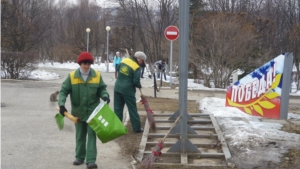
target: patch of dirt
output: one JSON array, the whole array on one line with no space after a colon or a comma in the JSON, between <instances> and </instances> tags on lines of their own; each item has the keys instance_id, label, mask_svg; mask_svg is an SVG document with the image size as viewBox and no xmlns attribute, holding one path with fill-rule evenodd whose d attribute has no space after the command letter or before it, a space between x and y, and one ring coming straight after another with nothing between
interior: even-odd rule
<instances>
[{"instance_id":1,"label":"patch of dirt","mask_svg":"<svg viewBox=\"0 0 300 169\"><path fill-rule=\"evenodd\" d=\"M162 87L170 87L170 83L164 82L163 80L162 85ZM172 88L174 88L179 87L179 84L172 84ZM158 80L157 83L157 85L160 85L160 80Z\"/></svg>"},{"instance_id":2,"label":"patch of dirt","mask_svg":"<svg viewBox=\"0 0 300 169\"><path fill-rule=\"evenodd\" d=\"M298 124L294 124L296 123L291 122L288 120L286 121L290 123L284 125L282 128L282 130L287 132L292 133L300 134L300 125Z\"/></svg>"},{"instance_id":3,"label":"patch of dirt","mask_svg":"<svg viewBox=\"0 0 300 169\"><path fill-rule=\"evenodd\" d=\"M291 150L283 156L282 161L280 165L280 168L294 169L299 168L300 164L300 150L297 150L293 149Z\"/></svg>"},{"instance_id":4,"label":"patch of dirt","mask_svg":"<svg viewBox=\"0 0 300 169\"><path fill-rule=\"evenodd\" d=\"M295 113L296 114L300 114L300 108L296 107L292 107L290 106L288 110L288 112Z\"/></svg>"},{"instance_id":5,"label":"patch of dirt","mask_svg":"<svg viewBox=\"0 0 300 169\"><path fill-rule=\"evenodd\" d=\"M128 133L125 135L115 140L119 145L121 148L121 153L124 155L129 155L136 156L137 153L138 155L139 146L141 141L142 135L144 133L134 133L132 129L132 126L130 122L128 122L126 126L127 130L128 128ZM141 125L142 127L146 125L145 124L146 116L141 116L140 114Z\"/></svg>"},{"instance_id":6,"label":"patch of dirt","mask_svg":"<svg viewBox=\"0 0 300 169\"><path fill-rule=\"evenodd\" d=\"M147 98L150 108L154 111L162 111L163 114L165 111L174 112L178 110L179 108L179 101L178 99L164 98L156 98L149 96L147 96ZM190 113L200 113L199 107L199 103L196 102L198 101L192 100L188 100L187 103L187 111ZM138 103L137 106L138 110L145 110L143 105L140 103Z\"/></svg>"},{"instance_id":7,"label":"patch of dirt","mask_svg":"<svg viewBox=\"0 0 300 169\"><path fill-rule=\"evenodd\" d=\"M154 169L200 169L198 168L205 169L238 169L238 168L222 167L216 167L218 166L210 167L202 167L204 166L199 167L187 166L183 166L173 165L167 166L163 165L165 166L156 166L152 169L156 168Z\"/></svg>"},{"instance_id":8,"label":"patch of dirt","mask_svg":"<svg viewBox=\"0 0 300 169\"><path fill-rule=\"evenodd\" d=\"M292 133L300 134L300 125L298 122L297 124L290 121L290 119L286 121L290 123L284 125L282 128L282 130L287 132ZM300 108L296 107L289 107L289 112L292 113L296 114L300 114Z\"/></svg>"}]
</instances>

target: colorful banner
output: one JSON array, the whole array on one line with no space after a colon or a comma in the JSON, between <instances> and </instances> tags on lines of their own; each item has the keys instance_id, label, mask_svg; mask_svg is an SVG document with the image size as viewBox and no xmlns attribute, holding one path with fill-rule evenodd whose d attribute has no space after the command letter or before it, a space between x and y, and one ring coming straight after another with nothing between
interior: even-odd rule
<instances>
[{"instance_id":1,"label":"colorful banner","mask_svg":"<svg viewBox=\"0 0 300 169\"><path fill-rule=\"evenodd\" d=\"M282 90L282 80L284 68L285 55L279 55L279 56L267 63L262 66L238 81L228 88L226 92L226 106L237 107L242 111L248 114L255 116L263 116L261 117L280 119L280 106Z\"/></svg>"}]
</instances>

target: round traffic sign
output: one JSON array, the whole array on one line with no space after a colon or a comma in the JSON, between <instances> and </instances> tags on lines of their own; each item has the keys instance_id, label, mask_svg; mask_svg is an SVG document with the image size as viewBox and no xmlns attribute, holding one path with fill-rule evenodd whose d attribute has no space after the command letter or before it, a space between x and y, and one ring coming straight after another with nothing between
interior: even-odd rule
<instances>
[{"instance_id":1,"label":"round traffic sign","mask_svg":"<svg viewBox=\"0 0 300 169\"><path fill-rule=\"evenodd\" d=\"M171 41L172 41L176 40L179 36L179 30L176 26L170 25L172 26L169 26L165 29L164 34L167 39Z\"/></svg>"}]
</instances>

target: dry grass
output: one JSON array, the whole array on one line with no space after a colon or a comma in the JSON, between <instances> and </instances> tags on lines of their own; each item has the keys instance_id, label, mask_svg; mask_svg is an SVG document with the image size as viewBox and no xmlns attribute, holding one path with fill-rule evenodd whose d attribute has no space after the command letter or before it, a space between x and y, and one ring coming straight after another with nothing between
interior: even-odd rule
<instances>
[{"instance_id":1,"label":"dry grass","mask_svg":"<svg viewBox=\"0 0 300 169\"><path fill-rule=\"evenodd\" d=\"M162 98L156 98L149 96L147 96L147 99L149 103L150 108L154 111L162 111L162 113L166 111L173 112L177 111L179 108L179 101L178 99ZM188 100L187 103L187 109L188 113L200 113L199 106L199 104L194 100ZM145 110L144 106L140 103L138 103L137 106L138 110Z\"/></svg>"},{"instance_id":2,"label":"dry grass","mask_svg":"<svg viewBox=\"0 0 300 169\"><path fill-rule=\"evenodd\" d=\"M124 155L129 155L136 156L134 155L138 154L139 146L141 141L142 135L144 133L134 133L132 129L131 122L127 123L126 128L128 129L128 133L125 135L117 139L116 140L116 141L119 145L120 146L122 151L120 152ZM141 122L141 126L145 126L145 122L146 118L145 116L140 116Z\"/></svg>"},{"instance_id":3,"label":"dry grass","mask_svg":"<svg viewBox=\"0 0 300 169\"><path fill-rule=\"evenodd\" d=\"M300 150L295 149L291 149L289 152L284 155L282 159L280 164L280 168L293 169L291 168L295 169L300 167ZM284 125L282 128L282 130L287 132L292 133L300 134L300 125L298 124L293 123L288 120L286 120L290 123Z\"/></svg>"},{"instance_id":4,"label":"dry grass","mask_svg":"<svg viewBox=\"0 0 300 169\"><path fill-rule=\"evenodd\" d=\"M170 83L164 82L163 80L162 85L164 87L170 87ZM179 86L179 84L172 84L172 88L180 87ZM160 85L160 81L157 81L157 84Z\"/></svg>"},{"instance_id":5,"label":"dry grass","mask_svg":"<svg viewBox=\"0 0 300 169\"><path fill-rule=\"evenodd\" d=\"M293 149L291 150L287 153L286 153L282 159L282 161L280 165L280 168L293 169L299 168L300 166L300 150L297 150Z\"/></svg>"},{"instance_id":6,"label":"dry grass","mask_svg":"<svg viewBox=\"0 0 300 169\"><path fill-rule=\"evenodd\" d=\"M300 134L300 125L298 124L293 123L287 120L289 123L284 125L282 128L282 130L287 132L292 133Z\"/></svg>"}]
</instances>

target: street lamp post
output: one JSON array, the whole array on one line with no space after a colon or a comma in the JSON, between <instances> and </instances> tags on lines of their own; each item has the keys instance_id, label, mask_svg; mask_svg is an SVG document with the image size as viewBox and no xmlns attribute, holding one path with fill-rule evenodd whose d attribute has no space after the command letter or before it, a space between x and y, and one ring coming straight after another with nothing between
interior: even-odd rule
<instances>
[{"instance_id":1,"label":"street lamp post","mask_svg":"<svg viewBox=\"0 0 300 169\"><path fill-rule=\"evenodd\" d=\"M89 29L91 28L87 28L86 30L87 34L87 52L89 52L89 34L91 30Z\"/></svg>"},{"instance_id":2,"label":"street lamp post","mask_svg":"<svg viewBox=\"0 0 300 169\"><path fill-rule=\"evenodd\" d=\"M108 26L106 27L107 35L107 72L109 72L109 64L108 59L109 55L108 57L109 53L109 31L111 30L110 26Z\"/></svg>"}]
</instances>

